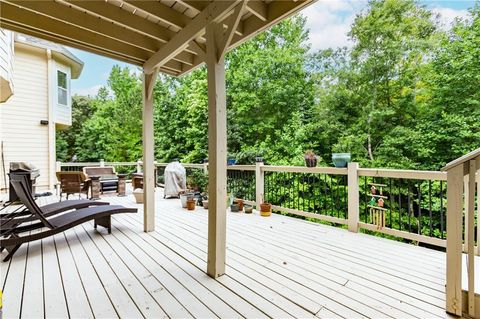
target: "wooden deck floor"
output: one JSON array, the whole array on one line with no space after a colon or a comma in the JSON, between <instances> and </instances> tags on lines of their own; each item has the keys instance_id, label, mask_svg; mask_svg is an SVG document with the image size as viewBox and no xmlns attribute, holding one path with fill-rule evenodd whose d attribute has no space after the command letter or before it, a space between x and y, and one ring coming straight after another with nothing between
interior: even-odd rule
<instances>
[{"instance_id":1,"label":"wooden deck floor","mask_svg":"<svg viewBox=\"0 0 480 319\"><path fill-rule=\"evenodd\" d=\"M158 190L156 232L143 233L141 206L134 204L133 196L104 198L114 203L139 207L139 213L114 217L112 235L95 231L91 224L85 224L51 238L24 245L10 262L1 263L1 283L4 291L3 310L4 318L85 318L89 317L104 318L192 318L265 318L429 318L444 317L445 254L441 252L360 234L355 234L336 228L277 215L266 218L255 215L228 213L227 250L227 274L214 281L205 274L207 255L207 213L202 207L191 213L181 209L178 199L163 200ZM41 198L44 202L55 198Z\"/></svg>"}]
</instances>

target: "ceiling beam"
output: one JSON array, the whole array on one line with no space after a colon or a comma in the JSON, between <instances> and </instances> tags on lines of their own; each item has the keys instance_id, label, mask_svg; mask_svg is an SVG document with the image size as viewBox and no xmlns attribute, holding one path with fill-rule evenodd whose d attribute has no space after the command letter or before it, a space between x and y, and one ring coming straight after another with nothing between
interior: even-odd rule
<instances>
[{"instance_id":1,"label":"ceiling beam","mask_svg":"<svg viewBox=\"0 0 480 319\"><path fill-rule=\"evenodd\" d=\"M45 40L53 42L89 52L107 57L135 65L141 66L143 63L143 61L135 59L131 57L123 55L119 52L113 53L100 48L93 47L80 42L78 42L72 39L66 39L55 36L50 35L40 31L32 29L28 27L5 21L0 17L0 25L4 28L13 31L44 39ZM186 69L185 65L182 69Z\"/></svg>"},{"instance_id":2,"label":"ceiling beam","mask_svg":"<svg viewBox=\"0 0 480 319\"><path fill-rule=\"evenodd\" d=\"M100 19L60 3L52 1L35 1L13 0L15 1L6 0L10 3L63 22L122 42L152 52L156 52L161 47L161 43L149 37L144 36L124 27L112 23L106 20Z\"/></svg>"},{"instance_id":3,"label":"ceiling beam","mask_svg":"<svg viewBox=\"0 0 480 319\"><path fill-rule=\"evenodd\" d=\"M132 30L147 36L152 37L164 43L168 42L176 33L137 15L131 13L117 6L104 1L91 1L69 0L66 2L77 7L95 14Z\"/></svg>"},{"instance_id":4,"label":"ceiling beam","mask_svg":"<svg viewBox=\"0 0 480 319\"><path fill-rule=\"evenodd\" d=\"M267 9L268 11L267 5L261 0L249 0L247 4L247 9L254 15L258 18L263 21L267 21Z\"/></svg>"},{"instance_id":5,"label":"ceiling beam","mask_svg":"<svg viewBox=\"0 0 480 319\"><path fill-rule=\"evenodd\" d=\"M267 7L267 20L263 21L255 16L251 16L243 21L244 32L241 36L236 34L233 39L229 49L231 49L241 44L253 36L274 25L314 2L314 0L300 0L296 1L275 1L270 3Z\"/></svg>"},{"instance_id":6,"label":"ceiling beam","mask_svg":"<svg viewBox=\"0 0 480 319\"><path fill-rule=\"evenodd\" d=\"M267 21L262 21L255 16L251 16L243 21L244 23L244 33L240 36L235 33L228 50L231 50L257 34L262 32L280 21L302 9L315 1L313 0L300 0L296 2L288 1L276 1L269 4L267 13L268 19ZM182 72L179 76L187 73L200 66L198 63L191 66L184 65Z\"/></svg>"},{"instance_id":7,"label":"ceiling beam","mask_svg":"<svg viewBox=\"0 0 480 319\"><path fill-rule=\"evenodd\" d=\"M230 11L238 4L238 0L234 1L218 1L212 2L199 14L183 29L177 33L174 37L147 61L144 63L144 70L147 72L153 72L154 68L161 66L177 54L185 49L191 41L203 34L204 34L206 25L212 22L218 22L224 19L225 15Z\"/></svg>"},{"instance_id":8,"label":"ceiling beam","mask_svg":"<svg viewBox=\"0 0 480 319\"><path fill-rule=\"evenodd\" d=\"M149 1L127 0L123 0L128 4L149 14L155 17L163 22L181 29L185 27L191 20L191 19L179 12L157 1Z\"/></svg>"},{"instance_id":9,"label":"ceiling beam","mask_svg":"<svg viewBox=\"0 0 480 319\"><path fill-rule=\"evenodd\" d=\"M124 55L139 60L146 60L151 55L146 51L92 32L64 23L16 6L5 2L1 2L1 7L0 16L3 21L25 26L60 38L67 38L74 39L87 45L115 53L120 52Z\"/></svg>"},{"instance_id":10,"label":"ceiling beam","mask_svg":"<svg viewBox=\"0 0 480 319\"><path fill-rule=\"evenodd\" d=\"M217 60L219 61L223 58L227 51L230 43L234 35L243 13L246 4L246 0L242 0L241 3L236 6L234 10L232 15L228 17L229 22L228 27L222 38L220 43L218 47L218 52Z\"/></svg>"}]
</instances>

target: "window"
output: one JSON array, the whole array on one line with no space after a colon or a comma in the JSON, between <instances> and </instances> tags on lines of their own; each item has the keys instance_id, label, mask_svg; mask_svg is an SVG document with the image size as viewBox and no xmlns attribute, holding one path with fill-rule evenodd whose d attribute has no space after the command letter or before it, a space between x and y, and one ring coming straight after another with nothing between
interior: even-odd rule
<instances>
[{"instance_id":1,"label":"window","mask_svg":"<svg viewBox=\"0 0 480 319\"><path fill-rule=\"evenodd\" d=\"M57 100L58 104L64 105L66 106L68 105L67 101L68 97L67 84L67 74L61 71L57 70Z\"/></svg>"}]
</instances>

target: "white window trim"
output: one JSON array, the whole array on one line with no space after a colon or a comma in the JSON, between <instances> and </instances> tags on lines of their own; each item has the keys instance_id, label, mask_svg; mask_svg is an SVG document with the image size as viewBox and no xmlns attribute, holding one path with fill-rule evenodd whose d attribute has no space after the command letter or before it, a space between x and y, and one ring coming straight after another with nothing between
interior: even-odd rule
<instances>
[{"instance_id":1,"label":"white window trim","mask_svg":"<svg viewBox=\"0 0 480 319\"><path fill-rule=\"evenodd\" d=\"M54 75L55 85L54 84L55 92L54 91L55 99L55 104L60 107L66 107L71 108L71 87L70 83L71 79L71 75L70 68L64 66L57 63L56 64ZM58 71L59 71L66 74L67 78L66 84L67 84L66 92L67 94L67 105L59 103L58 89L60 88L58 85Z\"/></svg>"}]
</instances>

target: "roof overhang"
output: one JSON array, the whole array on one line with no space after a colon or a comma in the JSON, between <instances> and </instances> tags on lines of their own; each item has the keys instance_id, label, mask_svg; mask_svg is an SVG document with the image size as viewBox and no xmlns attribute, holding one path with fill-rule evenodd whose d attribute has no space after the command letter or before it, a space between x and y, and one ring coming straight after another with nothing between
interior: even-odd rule
<instances>
[{"instance_id":1,"label":"roof overhang","mask_svg":"<svg viewBox=\"0 0 480 319\"><path fill-rule=\"evenodd\" d=\"M218 22L228 32L229 25L233 25L234 10L238 5L243 4L240 22L234 24L236 28L229 45L228 51L305 7L316 0L252 0L243 5L244 0L205 1L193 0L104 0L100 1L40 0L35 1L13 0L0 0L0 27L30 35L61 44L142 66L147 73L152 73L155 69L171 75L178 76L191 71L205 62L205 27L212 22Z\"/></svg>"}]
</instances>

